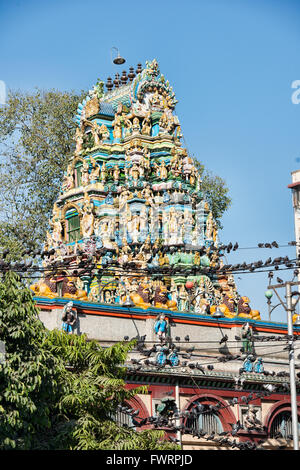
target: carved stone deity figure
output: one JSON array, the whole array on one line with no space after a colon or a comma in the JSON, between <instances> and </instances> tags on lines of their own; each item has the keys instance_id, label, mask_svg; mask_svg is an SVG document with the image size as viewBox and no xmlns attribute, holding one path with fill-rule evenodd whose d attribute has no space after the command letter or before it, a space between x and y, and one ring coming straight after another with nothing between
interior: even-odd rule
<instances>
[{"instance_id":1,"label":"carved stone deity figure","mask_svg":"<svg viewBox=\"0 0 300 470\"><path fill-rule=\"evenodd\" d=\"M122 104L120 104L117 111L115 115L115 117L112 123L113 127L113 135L114 139L121 139L122 137L122 115L121 117L122 111Z\"/></svg>"},{"instance_id":2,"label":"carved stone deity figure","mask_svg":"<svg viewBox=\"0 0 300 470\"><path fill-rule=\"evenodd\" d=\"M127 220L127 224L128 230L129 233L133 243L137 243L138 242L139 232L140 222L140 218L138 214L136 213L132 215L130 214Z\"/></svg>"},{"instance_id":3,"label":"carved stone deity figure","mask_svg":"<svg viewBox=\"0 0 300 470\"><path fill-rule=\"evenodd\" d=\"M102 124L99 129L99 130L101 134L101 140L109 140L110 136L110 133L106 125L104 124Z\"/></svg>"},{"instance_id":4,"label":"carved stone deity figure","mask_svg":"<svg viewBox=\"0 0 300 470\"><path fill-rule=\"evenodd\" d=\"M159 121L159 124L160 132L164 133L168 133L172 126L172 116L169 115L166 109L165 109Z\"/></svg>"},{"instance_id":5,"label":"carved stone deity figure","mask_svg":"<svg viewBox=\"0 0 300 470\"><path fill-rule=\"evenodd\" d=\"M105 221L101 226L100 232L102 241L105 248L114 248L116 247L116 243L112 241L114 239L115 235L115 220L116 219L112 218L108 221Z\"/></svg>"},{"instance_id":6,"label":"carved stone deity figure","mask_svg":"<svg viewBox=\"0 0 300 470\"><path fill-rule=\"evenodd\" d=\"M105 161L102 164L100 175L101 179L101 183L102 181L103 185L106 181L108 174Z\"/></svg>"},{"instance_id":7,"label":"carved stone deity figure","mask_svg":"<svg viewBox=\"0 0 300 470\"><path fill-rule=\"evenodd\" d=\"M132 131L133 125L131 121L128 117L125 116L124 119L124 129L125 129L124 133L124 137L131 135Z\"/></svg>"},{"instance_id":8,"label":"carved stone deity figure","mask_svg":"<svg viewBox=\"0 0 300 470\"><path fill-rule=\"evenodd\" d=\"M141 133L149 136L151 133L151 121L150 112L148 112L142 122L142 128Z\"/></svg>"},{"instance_id":9,"label":"carved stone deity figure","mask_svg":"<svg viewBox=\"0 0 300 470\"><path fill-rule=\"evenodd\" d=\"M132 132L133 134L137 134L140 133L140 124L139 119L138 117L134 117L133 120L132 128Z\"/></svg>"},{"instance_id":10,"label":"carved stone deity figure","mask_svg":"<svg viewBox=\"0 0 300 470\"><path fill-rule=\"evenodd\" d=\"M144 147L143 151L144 157L143 164L144 162L144 167L147 173L150 171L150 161L151 157L150 150L145 147Z\"/></svg>"},{"instance_id":11,"label":"carved stone deity figure","mask_svg":"<svg viewBox=\"0 0 300 470\"><path fill-rule=\"evenodd\" d=\"M129 173L130 177L136 182L139 178L140 174L138 165L135 162L131 168L130 167Z\"/></svg>"},{"instance_id":12,"label":"carved stone deity figure","mask_svg":"<svg viewBox=\"0 0 300 470\"><path fill-rule=\"evenodd\" d=\"M249 405L247 412L244 417L243 424L248 431L253 430L259 431L263 431L263 426L261 422L256 416L258 409L253 406L254 405Z\"/></svg>"},{"instance_id":13,"label":"carved stone deity figure","mask_svg":"<svg viewBox=\"0 0 300 470\"><path fill-rule=\"evenodd\" d=\"M73 169L71 164L69 164L65 175L63 181L62 187L63 191L67 191L73 189L74 187L74 178Z\"/></svg>"},{"instance_id":14,"label":"carved stone deity figure","mask_svg":"<svg viewBox=\"0 0 300 470\"><path fill-rule=\"evenodd\" d=\"M168 176L168 173L165 162L163 160L159 165L156 163L154 163L154 167L156 168L156 175L159 179L164 180L166 180Z\"/></svg>"},{"instance_id":15,"label":"carved stone deity figure","mask_svg":"<svg viewBox=\"0 0 300 470\"><path fill-rule=\"evenodd\" d=\"M94 230L94 219L93 208L93 204L90 199L86 192L85 196L82 209L83 214L82 219L82 232L83 238L87 238L91 236L93 234Z\"/></svg>"},{"instance_id":16,"label":"carved stone deity figure","mask_svg":"<svg viewBox=\"0 0 300 470\"><path fill-rule=\"evenodd\" d=\"M214 239L213 238L214 222L212 212L210 211L207 217L206 222L206 234L205 232L206 239L210 240Z\"/></svg>"},{"instance_id":17,"label":"carved stone deity figure","mask_svg":"<svg viewBox=\"0 0 300 470\"><path fill-rule=\"evenodd\" d=\"M129 190L128 190L124 187L123 186L119 197L119 209L123 209L122 208L127 202L129 198L130 200L131 194Z\"/></svg>"},{"instance_id":18,"label":"carved stone deity figure","mask_svg":"<svg viewBox=\"0 0 300 470\"><path fill-rule=\"evenodd\" d=\"M160 111L163 107L163 102L162 98L159 94L157 88L149 99L149 103L151 107L152 110L158 110Z\"/></svg>"},{"instance_id":19,"label":"carved stone deity figure","mask_svg":"<svg viewBox=\"0 0 300 470\"><path fill-rule=\"evenodd\" d=\"M120 175L120 170L118 164L116 164L113 169L113 178L115 183L117 183L119 181Z\"/></svg>"},{"instance_id":20,"label":"carved stone deity figure","mask_svg":"<svg viewBox=\"0 0 300 470\"><path fill-rule=\"evenodd\" d=\"M141 210L140 215L140 231L142 239L145 239L148 232L148 216L147 209L146 205L144 205Z\"/></svg>"},{"instance_id":21,"label":"carved stone deity figure","mask_svg":"<svg viewBox=\"0 0 300 470\"><path fill-rule=\"evenodd\" d=\"M91 130L94 140L94 144L96 147L100 146L102 139L101 140L101 135L100 128L96 122L91 122Z\"/></svg>"},{"instance_id":22,"label":"carved stone deity figure","mask_svg":"<svg viewBox=\"0 0 300 470\"><path fill-rule=\"evenodd\" d=\"M152 206L153 204L153 194L149 184L147 184L144 189L143 189L141 193L142 197L146 200L146 205Z\"/></svg>"},{"instance_id":23,"label":"carved stone deity figure","mask_svg":"<svg viewBox=\"0 0 300 470\"><path fill-rule=\"evenodd\" d=\"M170 236L169 240L169 244L172 245L177 244L178 242L178 221L176 211L174 207L171 207L169 214L169 236Z\"/></svg>"},{"instance_id":24,"label":"carved stone deity figure","mask_svg":"<svg viewBox=\"0 0 300 470\"><path fill-rule=\"evenodd\" d=\"M75 154L78 155L82 149L83 141L83 133L77 126L75 134L76 147L75 150Z\"/></svg>"},{"instance_id":25,"label":"carved stone deity figure","mask_svg":"<svg viewBox=\"0 0 300 470\"><path fill-rule=\"evenodd\" d=\"M68 334L73 334L73 329L76 323L76 311L72 308L73 306L73 302L71 301L65 305L63 309L62 320L62 329Z\"/></svg>"},{"instance_id":26,"label":"carved stone deity figure","mask_svg":"<svg viewBox=\"0 0 300 470\"><path fill-rule=\"evenodd\" d=\"M168 331L168 321L164 314L160 314L156 319L155 325L154 328L155 332L157 335L159 340L162 341L165 339Z\"/></svg>"},{"instance_id":27,"label":"carved stone deity figure","mask_svg":"<svg viewBox=\"0 0 300 470\"><path fill-rule=\"evenodd\" d=\"M62 240L62 226L60 218L60 211L56 203L55 202L53 209L53 214L52 218L49 222L52 229L52 239L55 246L57 246Z\"/></svg>"},{"instance_id":28,"label":"carved stone deity figure","mask_svg":"<svg viewBox=\"0 0 300 470\"><path fill-rule=\"evenodd\" d=\"M86 160L83 161L82 170L82 175L81 179L82 183L83 186L87 186L89 183L89 162Z\"/></svg>"},{"instance_id":29,"label":"carved stone deity figure","mask_svg":"<svg viewBox=\"0 0 300 470\"><path fill-rule=\"evenodd\" d=\"M122 266L125 262L126 263L132 259L131 250L131 249L128 244L127 241L126 237L123 237L122 242L121 252L119 258L118 257L118 261Z\"/></svg>"},{"instance_id":30,"label":"carved stone deity figure","mask_svg":"<svg viewBox=\"0 0 300 470\"><path fill-rule=\"evenodd\" d=\"M90 177L89 178L91 182L93 181L97 181L99 177L100 171L100 167L97 163L95 159L92 157L90 157L90 160L92 165L92 169L90 173Z\"/></svg>"},{"instance_id":31,"label":"carved stone deity figure","mask_svg":"<svg viewBox=\"0 0 300 470\"><path fill-rule=\"evenodd\" d=\"M189 297L184 285L182 284L179 289L179 310L184 311L186 311L188 306L189 298Z\"/></svg>"}]
</instances>

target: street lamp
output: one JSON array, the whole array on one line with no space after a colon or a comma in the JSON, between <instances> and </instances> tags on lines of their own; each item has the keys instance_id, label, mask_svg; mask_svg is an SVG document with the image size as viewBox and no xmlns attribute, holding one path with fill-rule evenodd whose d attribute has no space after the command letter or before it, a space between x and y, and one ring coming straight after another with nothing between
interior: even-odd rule
<instances>
[{"instance_id":1,"label":"street lamp","mask_svg":"<svg viewBox=\"0 0 300 470\"><path fill-rule=\"evenodd\" d=\"M271 314L276 307L277 309L277 307L282 304L280 302L274 306L271 305L271 299L273 295L273 293L271 289L268 289L265 293L265 297L267 298L268 310L269 321L271 321Z\"/></svg>"},{"instance_id":2,"label":"street lamp","mask_svg":"<svg viewBox=\"0 0 300 470\"><path fill-rule=\"evenodd\" d=\"M111 50L114 49L116 50L118 55L113 59L115 60L112 60L113 63L117 65L121 65L121 64L125 63L125 59L120 56L118 48L114 47L112 47ZM111 55L111 60L112 58L112 53Z\"/></svg>"}]
</instances>

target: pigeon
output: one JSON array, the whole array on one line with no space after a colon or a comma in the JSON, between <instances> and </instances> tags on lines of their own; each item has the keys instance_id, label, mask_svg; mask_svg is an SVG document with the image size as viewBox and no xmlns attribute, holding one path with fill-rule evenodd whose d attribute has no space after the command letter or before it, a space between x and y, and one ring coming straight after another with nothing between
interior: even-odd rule
<instances>
[{"instance_id":1,"label":"pigeon","mask_svg":"<svg viewBox=\"0 0 300 470\"><path fill-rule=\"evenodd\" d=\"M189 335L186 335L184 339L186 339L184 340L188 342L190 339Z\"/></svg>"},{"instance_id":2,"label":"pigeon","mask_svg":"<svg viewBox=\"0 0 300 470\"><path fill-rule=\"evenodd\" d=\"M228 340L228 336L225 334L221 340L220 339L219 344L221 344L227 341Z\"/></svg>"}]
</instances>

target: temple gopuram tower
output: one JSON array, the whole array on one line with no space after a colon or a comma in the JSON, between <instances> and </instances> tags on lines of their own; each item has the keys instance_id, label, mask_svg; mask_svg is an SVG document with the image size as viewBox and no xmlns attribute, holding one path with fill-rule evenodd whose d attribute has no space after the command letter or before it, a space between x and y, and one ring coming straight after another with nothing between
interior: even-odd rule
<instances>
[{"instance_id":1,"label":"temple gopuram tower","mask_svg":"<svg viewBox=\"0 0 300 470\"><path fill-rule=\"evenodd\" d=\"M251 318L259 318L259 313L251 310L248 304L238 312L239 296L232 276L219 273L222 265L217 226L210 207L201 189L201 179L196 163L181 144L182 135L179 120L174 112L177 101L171 86L160 71L157 61L153 60L143 68L139 63L135 74L131 67L129 74L116 75L114 82L109 78L104 93L104 84L99 80L84 101L78 105L76 120L76 146L73 158L69 161L60 194L55 204L45 247L46 251L52 253L44 262L45 278L32 287L36 294L63 297L99 303L123 304L128 298L136 306L146 309L152 306L172 311L186 311L211 315L219 305L226 316L232 317L238 314Z\"/></svg>"}]
</instances>

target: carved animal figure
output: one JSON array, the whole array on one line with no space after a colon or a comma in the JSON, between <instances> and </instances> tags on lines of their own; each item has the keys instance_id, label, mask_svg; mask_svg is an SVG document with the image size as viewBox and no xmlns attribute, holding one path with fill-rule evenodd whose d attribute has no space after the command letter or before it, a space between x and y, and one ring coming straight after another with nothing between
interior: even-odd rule
<instances>
[{"instance_id":1,"label":"carved animal figure","mask_svg":"<svg viewBox=\"0 0 300 470\"><path fill-rule=\"evenodd\" d=\"M76 279L71 277L65 277L63 281L63 297L81 300L88 300L87 292L85 290L81 289L76 286Z\"/></svg>"},{"instance_id":2,"label":"carved animal figure","mask_svg":"<svg viewBox=\"0 0 300 470\"><path fill-rule=\"evenodd\" d=\"M261 319L260 314L260 312L256 310L252 310L249 304L250 301L248 297L241 297L238 302L238 315L239 317L255 319L255 320L259 320Z\"/></svg>"},{"instance_id":3,"label":"carved animal figure","mask_svg":"<svg viewBox=\"0 0 300 470\"><path fill-rule=\"evenodd\" d=\"M231 318L238 316L235 310L235 303L233 295L228 293L224 296L223 301L218 307L219 307L226 317ZM216 311L217 307L218 306L212 306L210 309L211 314L212 314Z\"/></svg>"},{"instance_id":4,"label":"carved animal figure","mask_svg":"<svg viewBox=\"0 0 300 470\"><path fill-rule=\"evenodd\" d=\"M47 279L42 279L40 280L36 283L30 286L30 289L37 295L38 295L51 298L57 297L56 288L56 284L55 282L51 282L51 280L46 278Z\"/></svg>"},{"instance_id":5,"label":"carved animal figure","mask_svg":"<svg viewBox=\"0 0 300 470\"><path fill-rule=\"evenodd\" d=\"M150 291L149 287L145 284L141 284L138 288L137 291L131 294L130 297L136 306L145 309L151 307L150 298Z\"/></svg>"},{"instance_id":6,"label":"carved animal figure","mask_svg":"<svg viewBox=\"0 0 300 470\"><path fill-rule=\"evenodd\" d=\"M176 310L177 308L177 302L168 298L166 286L161 286L156 288L155 292L154 301L154 305L155 307L160 308L172 310Z\"/></svg>"}]
</instances>

